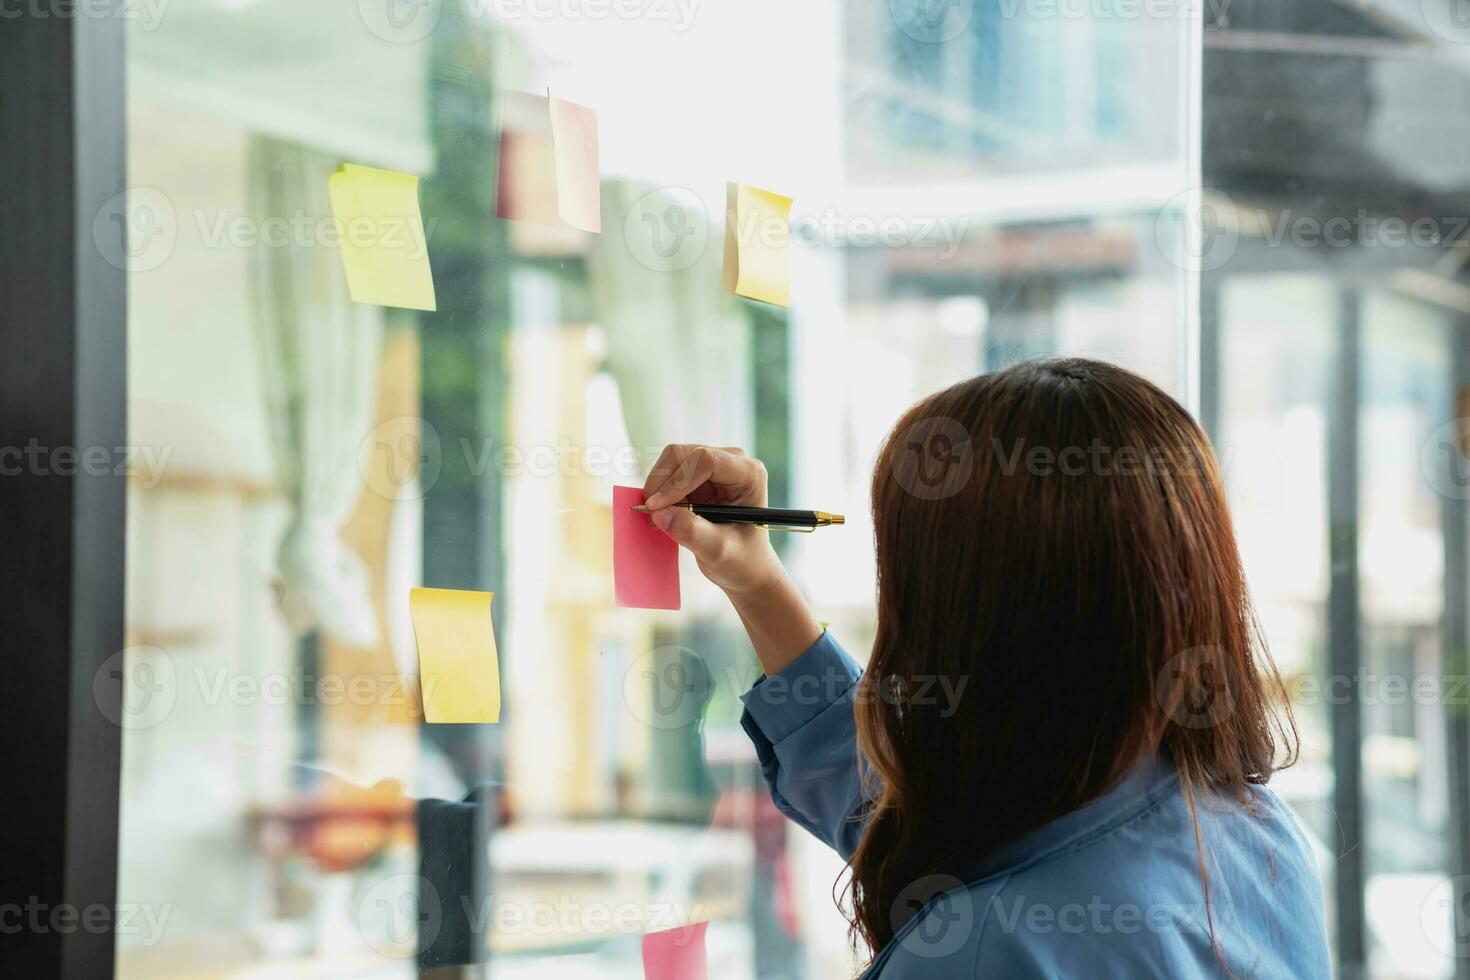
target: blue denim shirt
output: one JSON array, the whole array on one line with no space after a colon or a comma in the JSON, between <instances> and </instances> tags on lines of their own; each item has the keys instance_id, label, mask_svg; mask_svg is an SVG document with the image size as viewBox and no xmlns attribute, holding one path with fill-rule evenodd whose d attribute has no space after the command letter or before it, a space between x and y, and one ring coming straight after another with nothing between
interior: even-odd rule
<instances>
[{"instance_id":1,"label":"blue denim shirt","mask_svg":"<svg viewBox=\"0 0 1470 980\"><path fill-rule=\"evenodd\" d=\"M1293 814L1270 789L1250 787L1256 803L1249 811L1223 797L1199 799L1196 806L1209 874L1210 902L1206 913L1194 830L1177 775L1166 758L1142 762L1107 794L999 849L962 880L940 877L917 883L905 894L919 911L876 956L866 976L886 980L917 978L1181 978L1226 976L1215 946L1237 977L1309 980L1331 978L1322 889L1309 845ZM753 740L775 803L792 820L848 858L861 837L864 800L859 776L853 701L860 668L825 632L813 647L777 675L759 680L746 695L742 725Z\"/></svg>"}]
</instances>

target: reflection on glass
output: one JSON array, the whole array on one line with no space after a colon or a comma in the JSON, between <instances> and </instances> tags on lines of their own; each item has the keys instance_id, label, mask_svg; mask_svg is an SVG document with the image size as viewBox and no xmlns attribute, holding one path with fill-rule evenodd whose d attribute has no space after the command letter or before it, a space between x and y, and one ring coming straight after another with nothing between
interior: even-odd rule
<instances>
[{"instance_id":1,"label":"reflection on glass","mask_svg":"<svg viewBox=\"0 0 1470 980\"><path fill-rule=\"evenodd\" d=\"M496 976L638 976L641 934L705 920L712 977L846 976L854 962L832 894L841 863L776 813L737 717L757 665L728 607L687 567L681 613L617 609L612 602L610 500L614 484L639 485L657 450L673 440L748 446L770 464L774 501L846 512L842 533L782 543L815 603L857 651L872 632L873 574L865 486L878 441L903 407L945 383L1037 353L1079 353L1121 361L1183 396L1188 269L1159 216L1188 183L1184 175L1186 24L999 18L980 9L951 37L926 39L895 3L696 5L692 20L505 17L488 5L252 2L179 6L129 37L129 181L162 194L176 239L162 263L133 271L129 316L130 441L169 453L159 474L134 480L129 499L128 623L132 676L147 666L156 696L126 719L120 900L168 910L159 931L118 936L122 977L394 975L488 959ZM351 304L326 227L326 178L344 161L418 174L438 310L423 314ZM598 111L603 233L496 219L501 93L547 90ZM498 726L424 726L407 594L415 586L494 591L503 719ZM720 289L724 182L730 179L792 195L792 310L740 301Z\"/></svg>"},{"instance_id":2,"label":"reflection on glass","mask_svg":"<svg viewBox=\"0 0 1470 980\"><path fill-rule=\"evenodd\" d=\"M1396 969L1430 976L1442 967L1449 942L1428 933L1425 912L1448 867L1448 761L1444 712L1450 674L1443 665L1441 628L1445 590L1442 500L1421 465L1421 451L1450 412L1446 312L1393 294L1371 292L1364 301L1365 351L1362 384L1361 450L1363 466L1360 544L1364 620L1363 759L1368 836L1366 904L1383 973Z\"/></svg>"},{"instance_id":3,"label":"reflection on glass","mask_svg":"<svg viewBox=\"0 0 1470 980\"><path fill-rule=\"evenodd\" d=\"M1319 849L1341 974L1386 980L1440 980L1465 974L1466 827L1464 726L1463 665L1464 518L1455 385L1464 383L1458 331L1465 315L1462 243L1466 130L1454 116L1425 109L1470 90L1462 64L1440 56L1464 39L1444 32L1439 3L1425 6L1426 34L1408 20L1383 21L1338 9L1303 9L1287 18L1269 4L1247 4L1206 16L1202 169L1216 205L1212 253L1204 256L1205 310L1216 318L1219 351L1217 433L1244 559L1267 639L1290 684L1303 737L1303 763L1273 781L1297 808ZM1421 49L1403 41L1418 35L1430 42Z\"/></svg>"},{"instance_id":4,"label":"reflection on glass","mask_svg":"<svg viewBox=\"0 0 1470 980\"><path fill-rule=\"evenodd\" d=\"M1326 626L1329 572L1327 502L1327 414L1334 339L1335 293L1326 285L1304 276L1241 276L1230 277L1220 291L1221 418L1216 444L1254 605L1264 638L1293 699L1292 709L1301 739L1301 761L1273 778L1272 787L1295 808L1312 835L1329 896L1336 865L1331 849L1336 824L1332 806L1332 756L1330 707L1318 679L1328 675Z\"/></svg>"}]
</instances>

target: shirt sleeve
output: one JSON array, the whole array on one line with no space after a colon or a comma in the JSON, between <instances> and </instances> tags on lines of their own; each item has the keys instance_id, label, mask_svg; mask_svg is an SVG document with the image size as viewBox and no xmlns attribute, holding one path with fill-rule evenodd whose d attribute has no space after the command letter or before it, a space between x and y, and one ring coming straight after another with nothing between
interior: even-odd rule
<instances>
[{"instance_id":1,"label":"shirt sleeve","mask_svg":"<svg viewBox=\"0 0 1470 980\"><path fill-rule=\"evenodd\" d=\"M740 722L754 744L763 774L778 809L847 859L862 836L862 818L866 808L856 743L854 700L861 669L825 630L815 644L775 676L760 678L742 698L745 708Z\"/></svg>"}]
</instances>

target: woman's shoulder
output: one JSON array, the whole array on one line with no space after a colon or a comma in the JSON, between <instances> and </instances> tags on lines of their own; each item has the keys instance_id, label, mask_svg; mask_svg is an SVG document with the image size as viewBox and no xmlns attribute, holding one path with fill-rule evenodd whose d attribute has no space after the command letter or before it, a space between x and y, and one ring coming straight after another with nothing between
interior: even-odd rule
<instances>
[{"instance_id":1,"label":"woman's shoulder","mask_svg":"<svg viewBox=\"0 0 1470 980\"><path fill-rule=\"evenodd\" d=\"M1175 779L1121 808L1102 808L1095 822L1076 821L1062 840L1046 840L1037 851L931 902L890 944L874 973L885 980L913 977L1224 976L1212 936L1236 972L1258 977L1330 977L1320 883L1309 843L1288 806L1266 787L1250 787L1244 800L1214 794L1195 801L1210 891L1206 902L1194 825L1185 793Z\"/></svg>"}]
</instances>

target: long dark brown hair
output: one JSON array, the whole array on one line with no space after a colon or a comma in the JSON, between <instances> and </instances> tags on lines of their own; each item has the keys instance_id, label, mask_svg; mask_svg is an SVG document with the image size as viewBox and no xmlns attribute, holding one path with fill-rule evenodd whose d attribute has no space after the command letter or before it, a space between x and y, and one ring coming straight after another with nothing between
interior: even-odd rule
<instances>
[{"instance_id":1,"label":"long dark brown hair","mask_svg":"<svg viewBox=\"0 0 1470 980\"><path fill-rule=\"evenodd\" d=\"M1173 761L1191 805L1206 791L1249 803L1248 788L1294 760L1298 742L1281 685L1255 624L1216 460L1204 434L1180 404L1153 384L1121 368L1086 359L1031 362L956 384L920 402L899 421L879 456L872 487L879 597L876 639L855 707L860 748L876 795L859 845L849 861L853 934L876 953L905 920L896 903L911 884L934 874L959 878L999 847L1103 794L1140 759L1160 752Z\"/></svg>"}]
</instances>

